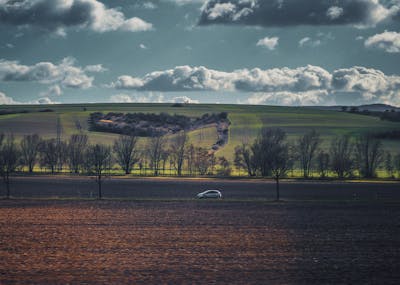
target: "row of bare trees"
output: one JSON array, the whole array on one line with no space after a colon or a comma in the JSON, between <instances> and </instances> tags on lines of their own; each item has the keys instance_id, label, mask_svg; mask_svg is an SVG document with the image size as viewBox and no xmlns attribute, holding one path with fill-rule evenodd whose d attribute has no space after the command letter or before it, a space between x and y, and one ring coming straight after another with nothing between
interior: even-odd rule
<instances>
[{"instance_id":1,"label":"row of bare trees","mask_svg":"<svg viewBox=\"0 0 400 285\"><path fill-rule=\"evenodd\" d=\"M326 177L329 172L335 172L338 178L352 177L357 170L361 177L375 177L378 167L384 167L392 176L400 167L400 155L393 156L383 151L382 142L367 134L353 138L347 135L337 137L332 140L328 150L321 148L322 140L319 133L314 130L309 131L295 141L288 144L284 130L263 128L252 144L244 143L235 148L234 164L238 170L245 170L249 176L271 176L270 159L276 151L275 149L283 140L288 153L287 160L288 170L300 169L304 178L308 178L317 172L322 177ZM217 158L212 151L189 144L187 133L181 132L169 142L162 136L150 138L146 146L139 149L137 142L137 137L123 135L116 139L110 151L110 159L114 158L110 166L116 163L126 174L130 174L135 165L141 170L150 169L153 175L158 175L166 170L166 165L179 176L184 174L195 175L205 175L209 174L230 175L232 170L231 163L224 157ZM48 169L51 173L60 172L67 167L71 173L81 173L90 172L92 162L88 158L89 142L87 134L80 133L71 135L66 142L56 139L42 139L36 134L24 136L18 146L12 135L0 134L0 147L3 153L1 162L6 174L9 167L3 165L22 166L27 168L29 172L33 172L36 165Z\"/></svg>"},{"instance_id":2,"label":"row of bare trees","mask_svg":"<svg viewBox=\"0 0 400 285\"><path fill-rule=\"evenodd\" d=\"M319 176L323 178L327 176L329 172L335 173L339 179L355 176L356 172L360 177L371 178L376 177L378 168L384 168L393 178L396 170L400 175L400 154L394 156L389 152L385 152L381 141L377 139L372 135L368 133L354 137L348 135L344 135L336 137L332 140L328 149L324 150L321 146L323 142L319 133L312 129L291 143L286 142L285 133L279 129L273 129L263 128L255 141L251 144L243 143L235 148L235 153L234 164L239 169L244 169L249 176L273 176L273 170L270 164L275 155L276 149L284 140L285 144L285 157L288 170L300 169L304 178L309 178L314 173L318 173Z\"/></svg>"},{"instance_id":3,"label":"row of bare trees","mask_svg":"<svg viewBox=\"0 0 400 285\"><path fill-rule=\"evenodd\" d=\"M353 177L356 171L362 177L369 178L376 177L378 167L383 166L393 178L395 169L400 173L400 153L393 158L389 152L385 153L381 141L375 138L370 134L364 134L353 138L348 135L338 136L332 140L328 152L321 148L322 140L319 133L314 130L309 131L292 143L288 142L285 132L281 129L277 128L273 129L267 128L263 128L255 141L251 144L244 143L235 148L235 154L234 163L237 168L246 170L249 176L256 176L273 177L276 182L276 199L279 200L279 182L281 178L287 176L288 172L294 169L301 169L304 178L309 178L315 170L319 173L320 177L326 177L329 170L337 174L337 178Z\"/></svg>"},{"instance_id":4,"label":"row of bare trees","mask_svg":"<svg viewBox=\"0 0 400 285\"><path fill-rule=\"evenodd\" d=\"M140 169L150 169L153 175L158 175L165 171L167 164L171 172L172 170L179 176L183 175L184 171L191 175L199 175L213 174L218 167L218 174L230 174L231 168L230 162L224 157L217 158L212 151L201 147L196 147L192 144L189 144L187 133L181 132L169 142L165 137L159 136L150 138L144 147L139 148L137 142L137 137L133 136L121 135L114 143L110 150L112 161L111 166L117 164L126 174L130 174L135 165ZM13 152L17 158L17 165L21 168L26 167L31 174L34 170L35 166L46 169L52 173L60 172L67 169L72 173L87 173L91 168L91 162L88 158L88 152L90 146L87 134L80 133L71 135L65 142L54 138L48 139L41 139L37 134L25 135L18 145L12 135L5 136L1 133L1 141L4 141L4 148L8 144L12 146Z\"/></svg>"},{"instance_id":5,"label":"row of bare trees","mask_svg":"<svg viewBox=\"0 0 400 285\"><path fill-rule=\"evenodd\" d=\"M101 184L104 171L111 167L111 151L110 147L99 144L89 146L87 136L82 134L72 135L67 143L61 142L55 139L49 139L43 140L36 134L24 136L19 145L16 143L12 134L6 135L0 133L0 172L6 186L6 197L10 198L10 175L16 171L18 167L27 166L29 173L33 172L35 164L39 163L41 167L48 167L52 172L61 171L65 164L68 164L71 172L77 173L84 169L86 173L95 174L99 189L99 198L101 198Z\"/></svg>"},{"instance_id":6,"label":"row of bare trees","mask_svg":"<svg viewBox=\"0 0 400 285\"><path fill-rule=\"evenodd\" d=\"M164 137L156 137L150 138L148 145L144 149L138 160L139 169L141 169L146 165L150 168L155 176L159 175L161 170L164 173L167 164L170 168L170 173L173 169L176 175L181 176L184 174L191 175L211 175L215 174L220 175L229 176L232 170L230 162L224 157L216 157L213 151L202 147L197 147L189 143L188 135L184 132L181 132L174 137L169 143Z\"/></svg>"},{"instance_id":7,"label":"row of bare trees","mask_svg":"<svg viewBox=\"0 0 400 285\"><path fill-rule=\"evenodd\" d=\"M6 135L0 133L0 168L1 174L7 187L7 198L9 195L10 175L17 170L27 169L29 173L33 173L36 166L49 171L53 174L57 172L68 171L77 174L81 173L95 175L99 190L99 197L101 197L101 186L104 174L116 165L128 175L136 165L142 174L142 169L146 175L148 168L156 176L165 173L166 166L169 165L170 173L174 171L178 176L183 175L185 164L188 174L193 175L203 175L215 173L217 163L222 164L218 168L218 175L230 175L231 170L229 161L225 157L216 158L213 152L201 147L196 147L189 143L187 134L182 132L169 142L165 137L159 136L150 138L145 146L139 149L136 136L122 135L114 141L112 146L100 144L90 144L87 135L83 133L73 134L65 141L53 138L43 139L36 134L26 135L17 143L12 134Z\"/></svg>"},{"instance_id":8,"label":"row of bare trees","mask_svg":"<svg viewBox=\"0 0 400 285\"><path fill-rule=\"evenodd\" d=\"M166 167L177 175L231 175L232 169L232 163L224 157L216 157L214 152L202 147L197 147L190 143L186 132L181 132L169 141L164 137L160 136L150 138L144 147L139 147L137 137L123 135L116 139L112 147L101 144L90 144L87 135L83 133L73 134L65 141L58 139L42 139L37 134L25 135L18 144L12 135L0 134L0 173L6 185L8 197L9 195L10 175L18 169L25 168L32 173L37 165L48 170L52 173L68 170L72 173L94 174L99 185L99 194L101 198L101 185L104 174L116 164L127 174L131 173L133 168L139 169L140 173L149 169L153 175L165 174ZM279 188L279 179L286 176L288 172L297 169L301 170L303 177L308 178L317 172L320 177L326 177L330 173L335 173L339 179L354 176L356 172L361 177L375 177L378 167L382 167L393 177L396 171L400 174L400 154L393 156L389 153L383 151L382 142L369 134L353 137L346 135L337 137L332 140L329 147L321 148L323 141L318 131L311 130L290 143L285 132L281 129L263 128L252 144L244 143L235 148L233 165L240 171L244 170L247 175L252 176L274 177Z\"/></svg>"}]
</instances>

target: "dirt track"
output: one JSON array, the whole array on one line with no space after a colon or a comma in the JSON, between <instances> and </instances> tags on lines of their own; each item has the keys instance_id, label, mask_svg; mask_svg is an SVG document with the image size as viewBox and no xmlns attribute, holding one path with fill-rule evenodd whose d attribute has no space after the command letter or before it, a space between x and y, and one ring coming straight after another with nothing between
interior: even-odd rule
<instances>
[{"instance_id":1,"label":"dirt track","mask_svg":"<svg viewBox=\"0 0 400 285\"><path fill-rule=\"evenodd\" d=\"M368 203L302 203L294 202L277 204L273 203L208 201L157 202L28 200L1 200L0 205L0 284L166 284L213 284L397 284L400 279L400 204Z\"/></svg>"},{"instance_id":2,"label":"dirt track","mask_svg":"<svg viewBox=\"0 0 400 285\"><path fill-rule=\"evenodd\" d=\"M105 181L103 187L103 197L114 198L155 199L189 199L194 198L196 194L207 189L220 189L226 199L275 199L275 185L273 181L250 181L246 180L236 181L231 180L189 179L152 179L148 178L124 179L112 178ZM322 182L281 182L281 197L286 200L395 200L400 201L400 183L344 183ZM18 177L12 178L11 195L15 197L76 197L80 198L97 197L97 186L94 180L86 177L79 178L51 177ZM0 188L0 195L6 194L3 184Z\"/></svg>"}]
</instances>

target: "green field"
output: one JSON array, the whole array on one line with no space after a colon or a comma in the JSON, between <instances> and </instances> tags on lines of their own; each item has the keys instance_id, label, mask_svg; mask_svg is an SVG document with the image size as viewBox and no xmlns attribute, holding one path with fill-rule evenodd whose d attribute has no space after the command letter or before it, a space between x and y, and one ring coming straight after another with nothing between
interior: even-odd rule
<instances>
[{"instance_id":1,"label":"green field","mask_svg":"<svg viewBox=\"0 0 400 285\"><path fill-rule=\"evenodd\" d=\"M13 133L18 140L25 134L36 133L45 138L56 137L56 123L59 116L63 129L62 138L66 139L72 134L78 132L77 124L81 126L84 132L88 134L91 142L111 144L118 135L114 134L88 131L87 120L91 112L142 112L180 114L190 116L200 116L206 113L228 112L228 116L231 122L228 144L217 152L217 156L225 156L232 159L234 147L244 141L251 142L256 136L258 132L263 125L270 127L280 127L287 132L289 140L293 140L306 131L312 128L316 129L321 135L324 141L321 147L329 147L330 141L334 136L342 134L357 134L369 131L386 131L400 128L400 123L383 121L376 117L333 111L323 111L309 108L295 107L260 106L237 105L201 104L186 105L182 107L174 107L170 104L82 104L35 106L30 105L22 106L1 106L0 110L26 110L30 113L13 114L0 116L0 132ZM216 140L217 134L214 127L195 130L190 133L190 139L196 145L210 147ZM385 149L395 153L400 152L400 140L384 140ZM54 112L38 112L45 109L50 109ZM146 138L141 138L141 144L145 144Z\"/></svg>"}]
</instances>

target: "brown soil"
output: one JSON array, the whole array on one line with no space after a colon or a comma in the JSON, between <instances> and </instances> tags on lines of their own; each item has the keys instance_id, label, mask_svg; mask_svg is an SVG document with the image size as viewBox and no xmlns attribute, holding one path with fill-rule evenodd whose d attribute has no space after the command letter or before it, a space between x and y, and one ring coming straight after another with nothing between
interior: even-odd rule
<instances>
[{"instance_id":1,"label":"brown soil","mask_svg":"<svg viewBox=\"0 0 400 285\"><path fill-rule=\"evenodd\" d=\"M0 204L0 284L182 284L214 284L309 284L366 283L395 284L400 280L400 209L398 204L375 203L371 204L316 203L300 204L293 203L273 204L237 202L134 202L100 201L33 201L29 200L9 201L2 200Z\"/></svg>"}]
</instances>

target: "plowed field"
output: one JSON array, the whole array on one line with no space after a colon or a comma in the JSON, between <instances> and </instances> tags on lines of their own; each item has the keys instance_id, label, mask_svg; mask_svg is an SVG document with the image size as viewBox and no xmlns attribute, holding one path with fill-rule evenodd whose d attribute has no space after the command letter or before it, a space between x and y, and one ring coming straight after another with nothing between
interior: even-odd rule
<instances>
[{"instance_id":1,"label":"plowed field","mask_svg":"<svg viewBox=\"0 0 400 285\"><path fill-rule=\"evenodd\" d=\"M175 202L147 201L143 202L119 201L1 200L0 208L0 284L162 284L198 283L205 284L288 284L359 283L399 284L400 276L400 205L396 203L332 202L284 203L209 201L187 201Z\"/></svg>"}]
</instances>

